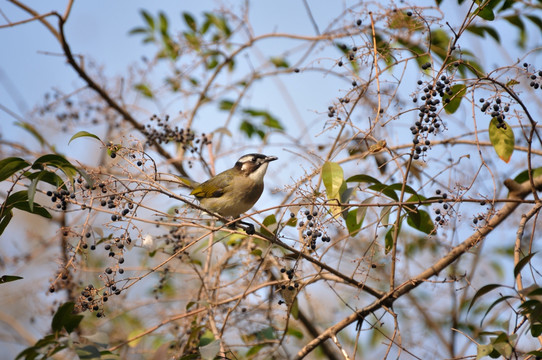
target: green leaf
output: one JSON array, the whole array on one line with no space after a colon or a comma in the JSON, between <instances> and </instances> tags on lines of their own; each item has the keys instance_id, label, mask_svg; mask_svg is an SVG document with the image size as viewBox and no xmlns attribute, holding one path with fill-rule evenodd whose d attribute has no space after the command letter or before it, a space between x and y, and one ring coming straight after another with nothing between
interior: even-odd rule
<instances>
[{"instance_id":1,"label":"green leaf","mask_svg":"<svg viewBox=\"0 0 542 360\"><path fill-rule=\"evenodd\" d=\"M197 51L199 51L201 47L201 43L200 38L196 35L192 33L184 32L183 35L187 41L190 46Z\"/></svg>"},{"instance_id":2,"label":"green leaf","mask_svg":"<svg viewBox=\"0 0 542 360\"><path fill-rule=\"evenodd\" d=\"M263 120L262 125L272 128L282 130L284 130L283 126L277 118L271 115L268 111L250 108L246 108L248 109L243 109L243 113L244 113L253 117L261 117Z\"/></svg>"},{"instance_id":3,"label":"green leaf","mask_svg":"<svg viewBox=\"0 0 542 360\"><path fill-rule=\"evenodd\" d=\"M53 317L51 325L53 331L57 333L61 331L63 328L69 333L73 332L77 327L83 318L83 315L74 315L74 302L67 302L61 305Z\"/></svg>"},{"instance_id":4,"label":"green leaf","mask_svg":"<svg viewBox=\"0 0 542 360\"><path fill-rule=\"evenodd\" d=\"M385 195L395 201L399 201L399 199L396 193L393 188L391 188L384 184L378 183L368 187L368 189L379 192Z\"/></svg>"},{"instance_id":5,"label":"green leaf","mask_svg":"<svg viewBox=\"0 0 542 360\"><path fill-rule=\"evenodd\" d=\"M265 135L263 131L258 128L254 126L254 124L247 120L243 120L240 126L240 131L246 134L248 138L251 138L254 134L258 135L261 139L264 139Z\"/></svg>"},{"instance_id":6,"label":"green leaf","mask_svg":"<svg viewBox=\"0 0 542 360\"><path fill-rule=\"evenodd\" d=\"M245 355L247 359L253 358L254 356L254 355L258 354L260 350L264 348L267 345L262 344L258 344L254 346L253 346L249 349Z\"/></svg>"},{"instance_id":7,"label":"green leaf","mask_svg":"<svg viewBox=\"0 0 542 360\"><path fill-rule=\"evenodd\" d=\"M379 220L382 225L387 227L390 224L389 219L391 212L393 209L393 207L391 206L385 205L387 206L383 206L379 216Z\"/></svg>"},{"instance_id":8,"label":"green leaf","mask_svg":"<svg viewBox=\"0 0 542 360\"><path fill-rule=\"evenodd\" d=\"M368 175L363 174L360 174L349 177L346 181L347 182L356 182L365 183L380 184L381 182L375 178Z\"/></svg>"},{"instance_id":9,"label":"green leaf","mask_svg":"<svg viewBox=\"0 0 542 360\"><path fill-rule=\"evenodd\" d=\"M478 1L478 3L482 3L473 13L477 15L485 20L492 21L495 19L495 15L493 11L494 7L502 0L486 0L482 1Z\"/></svg>"},{"instance_id":10,"label":"green leaf","mask_svg":"<svg viewBox=\"0 0 542 360\"><path fill-rule=\"evenodd\" d=\"M49 347L53 348L58 347L59 344L54 335L51 334L46 336L38 341L32 346L24 350L17 355L16 360L23 358L26 360L32 360L37 358L41 355L42 351L40 349L45 347Z\"/></svg>"},{"instance_id":11,"label":"green leaf","mask_svg":"<svg viewBox=\"0 0 542 360\"><path fill-rule=\"evenodd\" d=\"M488 8L483 8L485 9L481 9L477 12L477 16L489 21L493 21L495 18L495 16L492 10Z\"/></svg>"},{"instance_id":12,"label":"green leaf","mask_svg":"<svg viewBox=\"0 0 542 360\"><path fill-rule=\"evenodd\" d=\"M391 226L389 230L386 232L385 239L385 254L388 254L393 248L394 240L393 242L394 228L396 227L392 226Z\"/></svg>"},{"instance_id":13,"label":"green leaf","mask_svg":"<svg viewBox=\"0 0 542 360\"><path fill-rule=\"evenodd\" d=\"M78 347L74 350L78 356L80 360L84 360L101 359L101 354L98 348L92 345L84 345L86 346Z\"/></svg>"},{"instance_id":14,"label":"green leaf","mask_svg":"<svg viewBox=\"0 0 542 360\"><path fill-rule=\"evenodd\" d=\"M4 275L0 277L0 284L5 284L3 283L11 282L23 279L24 278L20 276L10 275Z\"/></svg>"},{"instance_id":15,"label":"green leaf","mask_svg":"<svg viewBox=\"0 0 542 360\"><path fill-rule=\"evenodd\" d=\"M270 61L276 68L289 68L290 66L288 62L282 57L272 57L271 56Z\"/></svg>"},{"instance_id":16,"label":"green leaf","mask_svg":"<svg viewBox=\"0 0 542 360\"><path fill-rule=\"evenodd\" d=\"M299 305L297 297L296 297L293 302L290 309L290 313L294 319L298 320L299 318ZM274 336L274 332L273 331L273 336ZM274 339L274 337L273 338L270 339Z\"/></svg>"},{"instance_id":17,"label":"green leaf","mask_svg":"<svg viewBox=\"0 0 542 360\"><path fill-rule=\"evenodd\" d=\"M196 21L193 16L189 13L187 12L183 12L182 15L185 22L188 27L193 31L197 31L197 25Z\"/></svg>"},{"instance_id":18,"label":"green leaf","mask_svg":"<svg viewBox=\"0 0 542 360\"><path fill-rule=\"evenodd\" d=\"M139 34L146 33L148 32L147 28L140 27L136 27L129 31L129 35Z\"/></svg>"},{"instance_id":19,"label":"green leaf","mask_svg":"<svg viewBox=\"0 0 542 360\"><path fill-rule=\"evenodd\" d=\"M396 183L389 185L387 188L391 190L394 190L400 193L402 191L403 187L403 183ZM418 195L416 191L410 186L408 184L404 184L404 191L405 193L409 193L413 195Z\"/></svg>"},{"instance_id":20,"label":"green leaf","mask_svg":"<svg viewBox=\"0 0 542 360\"><path fill-rule=\"evenodd\" d=\"M477 353L476 360L479 360L485 357L490 355L493 351L493 345L489 344L487 345L478 345L477 348Z\"/></svg>"},{"instance_id":21,"label":"green leaf","mask_svg":"<svg viewBox=\"0 0 542 360\"><path fill-rule=\"evenodd\" d=\"M289 326L286 332L286 334L294 337L301 340L302 339L304 338L303 332L295 328L294 328L292 324L289 324Z\"/></svg>"},{"instance_id":22,"label":"green leaf","mask_svg":"<svg viewBox=\"0 0 542 360\"><path fill-rule=\"evenodd\" d=\"M85 131L79 131L71 137L68 143L68 145L74 140L81 137L89 137L94 138L103 143L99 137L89 132Z\"/></svg>"},{"instance_id":23,"label":"green leaf","mask_svg":"<svg viewBox=\"0 0 542 360\"><path fill-rule=\"evenodd\" d=\"M277 230L278 226L276 218L274 214L270 214L272 215L269 215L263 220L262 225L263 225L260 230L261 233L267 236L272 237L274 236L274 232Z\"/></svg>"},{"instance_id":24,"label":"green leaf","mask_svg":"<svg viewBox=\"0 0 542 360\"><path fill-rule=\"evenodd\" d=\"M512 345L507 341L498 341L493 344L494 349L500 353L505 359L510 359L513 349Z\"/></svg>"},{"instance_id":25,"label":"green leaf","mask_svg":"<svg viewBox=\"0 0 542 360\"><path fill-rule=\"evenodd\" d=\"M41 170L43 171L39 171L32 173L27 172L26 174L25 174L28 179L33 180L39 177L41 181L52 185L56 188L62 187L62 188L66 189L68 188L64 185L65 181L55 173L47 170Z\"/></svg>"},{"instance_id":26,"label":"green leaf","mask_svg":"<svg viewBox=\"0 0 542 360\"><path fill-rule=\"evenodd\" d=\"M503 4L499 10L498 11L499 13L512 7L517 1L518 0L504 0Z\"/></svg>"},{"instance_id":27,"label":"green leaf","mask_svg":"<svg viewBox=\"0 0 542 360\"><path fill-rule=\"evenodd\" d=\"M207 19L208 23L213 25L218 29L222 36L220 36L226 38L231 35L231 31L227 23L227 20L222 16L218 16L212 13L206 12L208 13L204 13L204 15Z\"/></svg>"},{"instance_id":28,"label":"green leaf","mask_svg":"<svg viewBox=\"0 0 542 360\"><path fill-rule=\"evenodd\" d=\"M205 360L213 360L219 352L220 350L220 340L213 340L213 341L203 346L199 346L199 351L202 359Z\"/></svg>"},{"instance_id":29,"label":"green leaf","mask_svg":"<svg viewBox=\"0 0 542 360\"><path fill-rule=\"evenodd\" d=\"M359 208L351 209L348 213L346 217L346 225L350 236L355 236L361 227L366 211L366 207L361 207L363 208ZM359 221L358 212L362 213L362 216L361 221Z\"/></svg>"},{"instance_id":30,"label":"green leaf","mask_svg":"<svg viewBox=\"0 0 542 360\"><path fill-rule=\"evenodd\" d=\"M212 56L210 59L210 61L206 62L206 69L211 70L217 67L219 63L218 60L219 59L215 56Z\"/></svg>"},{"instance_id":31,"label":"green leaf","mask_svg":"<svg viewBox=\"0 0 542 360\"><path fill-rule=\"evenodd\" d=\"M519 30L520 34L520 35L517 42L519 47L524 48L526 37L525 25L519 15L510 15L512 16L507 16L503 18Z\"/></svg>"},{"instance_id":32,"label":"green leaf","mask_svg":"<svg viewBox=\"0 0 542 360\"><path fill-rule=\"evenodd\" d=\"M464 96L466 92L466 86L463 84L456 84L451 87L453 94L451 96L446 93L444 94L443 99L445 103L444 108L447 114L452 114L456 112L460 105L461 101ZM446 99L450 99L450 102L446 103Z\"/></svg>"},{"instance_id":33,"label":"green leaf","mask_svg":"<svg viewBox=\"0 0 542 360\"><path fill-rule=\"evenodd\" d=\"M48 154L42 156L35 161L32 165L32 169L38 169L42 170L45 166L51 166L60 169L68 178L73 185L73 178L78 172L83 175L82 171L73 166L70 162L60 155L54 154Z\"/></svg>"},{"instance_id":34,"label":"green leaf","mask_svg":"<svg viewBox=\"0 0 542 360\"><path fill-rule=\"evenodd\" d=\"M538 287L533 290L528 292L526 296L529 297L533 297L542 295L542 287Z\"/></svg>"},{"instance_id":35,"label":"green leaf","mask_svg":"<svg viewBox=\"0 0 542 360\"><path fill-rule=\"evenodd\" d=\"M219 107L220 110L229 111L232 109L235 103L234 101L225 99L221 101L220 100Z\"/></svg>"},{"instance_id":36,"label":"green leaf","mask_svg":"<svg viewBox=\"0 0 542 360\"><path fill-rule=\"evenodd\" d=\"M289 217L287 221L284 224L284 225L292 227L296 227L297 225L297 217Z\"/></svg>"},{"instance_id":37,"label":"green leaf","mask_svg":"<svg viewBox=\"0 0 542 360\"><path fill-rule=\"evenodd\" d=\"M198 346L204 346L216 340L213 334L210 330L206 330L200 337Z\"/></svg>"},{"instance_id":38,"label":"green leaf","mask_svg":"<svg viewBox=\"0 0 542 360\"><path fill-rule=\"evenodd\" d=\"M480 327L482 327L483 322L486 317L493 308L500 303L504 301L506 301L510 299L514 299L516 297L512 296L502 296L491 304L486 311L480 322Z\"/></svg>"},{"instance_id":39,"label":"green leaf","mask_svg":"<svg viewBox=\"0 0 542 360\"><path fill-rule=\"evenodd\" d=\"M134 89L136 90L144 96L148 98L153 98L153 96L154 96L152 91L148 86L148 85L141 83L134 85Z\"/></svg>"},{"instance_id":40,"label":"green leaf","mask_svg":"<svg viewBox=\"0 0 542 360\"><path fill-rule=\"evenodd\" d=\"M45 139L41 136L40 132L31 124L26 122L15 122L15 125L20 127L26 130L35 137L42 146L46 143Z\"/></svg>"},{"instance_id":41,"label":"green leaf","mask_svg":"<svg viewBox=\"0 0 542 360\"><path fill-rule=\"evenodd\" d=\"M508 163L514 150L515 141L514 134L511 128L507 123L503 121L505 127L497 128L498 121L494 117L490 123L489 130L489 134L490 140L498 156L504 161Z\"/></svg>"},{"instance_id":42,"label":"green leaf","mask_svg":"<svg viewBox=\"0 0 542 360\"><path fill-rule=\"evenodd\" d=\"M44 171L40 171L36 177L32 179L27 191L28 193L28 202L30 210L31 211L33 211L33 204L38 182L40 181L42 176L46 173L45 169Z\"/></svg>"},{"instance_id":43,"label":"green leaf","mask_svg":"<svg viewBox=\"0 0 542 360\"><path fill-rule=\"evenodd\" d=\"M150 14L150 13L145 10L141 10L140 13L141 15L144 19L151 30L153 30L155 29L155 25L153 17Z\"/></svg>"},{"instance_id":44,"label":"green leaf","mask_svg":"<svg viewBox=\"0 0 542 360\"><path fill-rule=\"evenodd\" d=\"M340 199L340 195L346 186L344 180L344 175L342 167L337 163L326 161L322 167L322 178L326 191L328 199Z\"/></svg>"},{"instance_id":45,"label":"green leaf","mask_svg":"<svg viewBox=\"0 0 542 360\"><path fill-rule=\"evenodd\" d=\"M518 262L514 268L514 279L515 279L524 267L529 263L531 259L536 253L537 252L532 252L534 253L531 253L526 256L519 261Z\"/></svg>"},{"instance_id":46,"label":"green leaf","mask_svg":"<svg viewBox=\"0 0 542 360\"><path fill-rule=\"evenodd\" d=\"M472 25L468 27L467 26L466 30L477 35L481 37L484 37L486 33L487 34L493 38L496 42L500 43L500 38L499 34L493 27L487 26L482 26Z\"/></svg>"},{"instance_id":47,"label":"green leaf","mask_svg":"<svg viewBox=\"0 0 542 360\"><path fill-rule=\"evenodd\" d=\"M531 333L531 336L535 338L541 335L542 333L542 324L538 324L540 323L536 324L532 324L530 329Z\"/></svg>"},{"instance_id":48,"label":"green leaf","mask_svg":"<svg viewBox=\"0 0 542 360\"><path fill-rule=\"evenodd\" d=\"M523 183L527 181L529 181L529 172L528 170L524 170L524 171L517 175L514 179L515 182L519 183ZM542 175L542 167L537 167L539 168L532 169L532 177L535 178Z\"/></svg>"},{"instance_id":49,"label":"green leaf","mask_svg":"<svg viewBox=\"0 0 542 360\"><path fill-rule=\"evenodd\" d=\"M424 64L431 61L431 59L428 54L426 49L422 48L416 43L410 42L403 39L398 39L399 44L402 45L407 48L407 50L411 52L414 56L417 63L420 68Z\"/></svg>"},{"instance_id":50,"label":"green leaf","mask_svg":"<svg viewBox=\"0 0 542 360\"><path fill-rule=\"evenodd\" d=\"M34 214L39 215L46 218L52 218L52 215L44 208L36 202L31 210L30 208L28 196L28 192L24 190L18 192L11 194L6 200L5 205L8 210L11 210L11 208L16 208L20 210Z\"/></svg>"},{"instance_id":51,"label":"green leaf","mask_svg":"<svg viewBox=\"0 0 542 360\"><path fill-rule=\"evenodd\" d=\"M430 216L426 211L418 209L417 214L414 212L409 212L407 216L407 224L413 228L427 234L432 234L435 229L434 223Z\"/></svg>"},{"instance_id":52,"label":"green leaf","mask_svg":"<svg viewBox=\"0 0 542 360\"><path fill-rule=\"evenodd\" d=\"M57 154L48 154L42 156L34 161L32 165L32 169L42 169L46 166L50 166L58 168L64 171L67 175L70 174L73 176L76 174L77 170L69 161L62 156ZM65 169L70 169L67 171L63 170Z\"/></svg>"},{"instance_id":53,"label":"green leaf","mask_svg":"<svg viewBox=\"0 0 542 360\"><path fill-rule=\"evenodd\" d=\"M270 326L266 327L261 330L257 331L254 335L255 335L257 340L273 340L277 338L274 328Z\"/></svg>"},{"instance_id":54,"label":"green leaf","mask_svg":"<svg viewBox=\"0 0 542 360\"><path fill-rule=\"evenodd\" d=\"M477 291L471 300L470 304L468 308L467 315L470 310L474 304L480 297L497 288L502 287L502 285L498 284L490 284L484 286Z\"/></svg>"},{"instance_id":55,"label":"green leaf","mask_svg":"<svg viewBox=\"0 0 542 360\"><path fill-rule=\"evenodd\" d=\"M527 18L532 22L539 28L540 32L542 32L542 19L539 18L539 17L532 15L526 15Z\"/></svg>"},{"instance_id":56,"label":"green leaf","mask_svg":"<svg viewBox=\"0 0 542 360\"><path fill-rule=\"evenodd\" d=\"M8 178L14 174L18 171L30 166L30 163L21 158L17 157L9 157L4 159L0 160L0 181L3 181Z\"/></svg>"},{"instance_id":57,"label":"green leaf","mask_svg":"<svg viewBox=\"0 0 542 360\"><path fill-rule=\"evenodd\" d=\"M444 59L448 56L448 48L450 44L450 38L447 32L441 29L435 29L431 31L430 41L431 39L431 52L439 57L439 58Z\"/></svg>"},{"instance_id":58,"label":"green leaf","mask_svg":"<svg viewBox=\"0 0 542 360\"><path fill-rule=\"evenodd\" d=\"M4 209L4 210L0 219L0 235L2 235L7 226L13 217L13 211L12 213L11 209Z\"/></svg>"}]
</instances>

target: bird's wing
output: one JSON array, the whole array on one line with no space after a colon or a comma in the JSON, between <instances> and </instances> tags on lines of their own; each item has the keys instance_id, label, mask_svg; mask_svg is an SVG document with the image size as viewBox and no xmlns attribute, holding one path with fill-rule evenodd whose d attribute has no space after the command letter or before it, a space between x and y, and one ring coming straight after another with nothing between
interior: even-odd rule
<instances>
[{"instance_id":1,"label":"bird's wing","mask_svg":"<svg viewBox=\"0 0 542 360\"><path fill-rule=\"evenodd\" d=\"M224 193L226 188L231 182L231 176L226 176L222 175L218 180L217 178L211 179L194 188L190 194L195 196L198 198L214 198L221 197Z\"/></svg>"}]
</instances>

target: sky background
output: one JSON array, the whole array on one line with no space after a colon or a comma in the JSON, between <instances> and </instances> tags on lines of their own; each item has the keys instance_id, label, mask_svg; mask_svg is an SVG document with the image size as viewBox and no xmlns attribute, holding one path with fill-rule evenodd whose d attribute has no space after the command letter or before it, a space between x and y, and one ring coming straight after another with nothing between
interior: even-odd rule
<instances>
[{"instance_id":1,"label":"sky background","mask_svg":"<svg viewBox=\"0 0 542 360\"><path fill-rule=\"evenodd\" d=\"M39 117L28 115L36 105L44 103L44 94L54 88L63 93L69 93L80 87L82 82L59 54L61 50L58 42L37 20L20 26L0 28L0 135L7 140L28 141L29 146L38 149L39 145L22 129L13 124L19 119L39 122ZM213 1L156 1L128 0L116 1L76 1L65 30L74 53L84 55L87 61L92 61L110 78L126 76L131 66L140 62L141 56L154 56L155 46L141 44L141 37L127 35L131 29L142 24L140 10L144 9L153 14L163 10L169 17L171 30L174 34L185 26L180 17L182 12L189 12L198 17L204 12L220 8L220 3ZM319 142L326 143L329 139L316 136L322 130L328 105L349 87L349 79L340 79L328 74L304 72L299 75L285 76L280 84L256 86L248 98L249 103L269 110L296 131L295 135L315 148ZM250 9L250 20L255 34L274 32L314 35L314 30L302 1L282 0L267 1L254 1ZM516 30L506 24L501 24L504 48L489 38L468 37L468 48L484 49L476 54L489 70L515 60L526 61L540 68L542 64L537 51L524 58L523 52L508 44L518 36ZM92 160L100 148L89 139L79 139L68 146L68 139L79 129L61 133L59 128L44 129L44 135L57 145L59 151L84 162ZM290 167L285 162L289 157L278 140L263 149L285 161L270 164L269 182L277 187L302 174L307 164L292 163ZM313 16L321 31L354 2L318 0L309 2ZM10 245L17 252L16 238L45 225L40 219L29 223L15 218L9 229ZM208 131L223 121L225 113L210 108L199 113L198 131ZM4 0L0 5L0 26L8 21L15 22L26 19L28 15ZM34 0L26 3L42 14L52 10L63 12L67 1L51 0ZM274 54L292 46L292 42L269 40L257 46L263 55ZM159 110L144 100L140 100L148 116L158 110L172 114L184 109L183 99L178 99ZM405 76L405 95L416 88L415 83L421 76L413 67ZM340 57L340 53L326 50L321 52L318 61L324 67L335 63ZM233 152L217 163L217 171L227 169L241 154ZM410 141L410 132L397 132L391 143ZM516 166L504 164L497 169L512 177L518 171ZM299 120L315 125L306 130L290 125ZM18 297L14 295L0 299L0 304L16 304ZM452 27L457 26L462 19L460 10L453 10L458 12L457 17L449 16ZM529 40L529 49L540 45L540 36L531 36ZM295 95L296 107L289 106L284 90ZM38 276L29 269L11 269L26 276ZM99 127L91 131L102 137L108 135ZM47 326L37 326L33 333L37 336ZM241 2L231 1L231 8L234 12ZM362 114L357 120L366 121L371 114ZM246 144L260 150L258 141ZM357 18L352 14L345 17L349 22ZM450 124L451 128L461 129L462 124ZM537 34L537 29L528 24L532 34ZM157 71L155 80L159 83L161 74ZM271 198L268 193L260 204ZM458 117L469 115L468 111L461 113ZM417 2L433 5L433 1ZM442 159L450 156L445 150ZM401 2L396 2L401 6L407 6ZM55 296L48 296L48 302ZM53 270L55 263L49 265Z\"/></svg>"}]
</instances>

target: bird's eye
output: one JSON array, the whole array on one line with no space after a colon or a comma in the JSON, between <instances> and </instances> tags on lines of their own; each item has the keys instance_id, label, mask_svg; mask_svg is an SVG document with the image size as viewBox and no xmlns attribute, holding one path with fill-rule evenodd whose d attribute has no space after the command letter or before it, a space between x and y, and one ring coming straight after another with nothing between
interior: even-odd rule
<instances>
[{"instance_id":1,"label":"bird's eye","mask_svg":"<svg viewBox=\"0 0 542 360\"><path fill-rule=\"evenodd\" d=\"M252 159L252 162L256 162L257 160L256 156L255 158L254 156Z\"/></svg>"}]
</instances>

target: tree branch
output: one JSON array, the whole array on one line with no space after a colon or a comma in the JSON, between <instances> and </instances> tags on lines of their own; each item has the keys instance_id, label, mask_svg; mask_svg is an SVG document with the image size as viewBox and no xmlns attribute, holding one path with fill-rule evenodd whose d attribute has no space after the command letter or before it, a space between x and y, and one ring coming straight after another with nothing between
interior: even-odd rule
<instances>
[{"instance_id":1,"label":"tree branch","mask_svg":"<svg viewBox=\"0 0 542 360\"><path fill-rule=\"evenodd\" d=\"M503 221L512 214L519 204L516 202L511 202L506 204L488 221L486 226L478 230L434 264L416 276L406 281L395 289L389 292L371 304L350 315L334 325L325 330L322 334L312 341L299 351L294 359L302 359L323 342L352 323L363 319L371 313L385 306L391 306L395 300L412 290L428 279L438 274L444 269L454 262L461 256L481 241L499 225ZM510 179L504 181L505 186L510 190L509 197L515 199L522 199L531 193L531 182L526 182L519 184ZM542 191L542 175L533 180L537 191Z\"/></svg>"}]
</instances>

